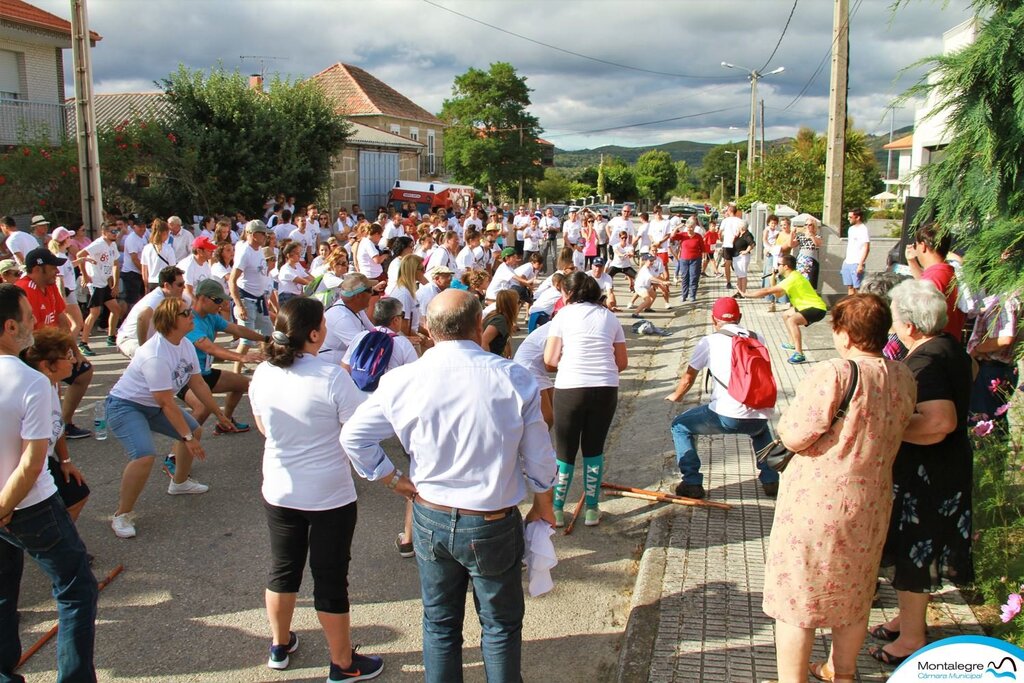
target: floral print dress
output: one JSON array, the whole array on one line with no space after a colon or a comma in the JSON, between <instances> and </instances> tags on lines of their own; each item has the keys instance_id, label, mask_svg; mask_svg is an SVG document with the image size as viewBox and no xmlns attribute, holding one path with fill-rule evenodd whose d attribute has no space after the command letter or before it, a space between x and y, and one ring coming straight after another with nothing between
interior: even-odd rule
<instances>
[{"instance_id":1,"label":"floral print dress","mask_svg":"<svg viewBox=\"0 0 1024 683\"><path fill-rule=\"evenodd\" d=\"M973 565L971 557L973 454L968 434L968 411L971 383L971 363L962 347L949 334L941 334L914 349L904 361L917 380L917 401L950 400L956 405L957 427L938 444L923 446L903 442L893 467L893 508L882 561L882 566L893 568L892 584L896 590L924 593L939 589L946 578L959 585L973 580Z\"/></svg>"},{"instance_id":2,"label":"floral print dress","mask_svg":"<svg viewBox=\"0 0 1024 683\"><path fill-rule=\"evenodd\" d=\"M781 622L803 628L851 626L863 622L869 612L892 503L892 465L916 402L913 375L904 365L881 358L857 358L860 378L846 417L829 426L852 376L847 360L835 359L815 365L798 387L795 398L779 420L778 432L784 443L797 453L782 476L768 548L763 607L765 613Z\"/></svg>"}]
</instances>

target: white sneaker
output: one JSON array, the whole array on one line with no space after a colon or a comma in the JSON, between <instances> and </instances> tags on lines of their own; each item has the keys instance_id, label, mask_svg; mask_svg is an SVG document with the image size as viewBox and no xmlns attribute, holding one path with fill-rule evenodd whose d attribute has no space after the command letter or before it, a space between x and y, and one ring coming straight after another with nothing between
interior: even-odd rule
<instances>
[{"instance_id":1,"label":"white sneaker","mask_svg":"<svg viewBox=\"0 0 1024 683\"><path fill-rule=\"evenodd\" d=\"M116 536L124 539L136 537L136 530L130 518L130 513L126 513L113 516L111 526Z\"/></svg>"},{"instance_id":2,"label":"white sneaker","mask_svg":"<svg viewBox=\"0 0 1024 683\"><path fill-rule=\"evenodd\" d=\"M179 484L172 480L169 484L167 492L170 495L204 494L208 491L209 487L193 480L190 478Z\"/></svg>"}]
</instances>

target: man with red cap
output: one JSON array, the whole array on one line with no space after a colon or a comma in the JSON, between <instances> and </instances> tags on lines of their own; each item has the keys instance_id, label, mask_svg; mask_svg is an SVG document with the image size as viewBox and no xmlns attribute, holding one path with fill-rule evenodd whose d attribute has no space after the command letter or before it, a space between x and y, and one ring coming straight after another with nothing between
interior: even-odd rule
<instances>
[{"instance_id":1,"label":"man with red cap","mask_svg":"<svg viewBox=\"0 0 1024 683\"><path fill-rule=\"evenodd\" d=\"M733 353L737 352L734 337L744 337L754 340L763 347L764 339L759 335L740 326L741 313L737 301L729 296L716 300L712 310L713 331L698 342L685 372L674 391L665 400L678 403L693 385L700 370L706 368L713 379L710 403L687 410L673 419L670 429L676 452L676 457L682 480L674 489L677 495L693 498L706 497L695 440L696 435L727 434L745 434L751 437L755 452L767 446L772 440L769 430L768 420L775 408L753 408L736 399L729 390L733 363ZM759 479L766 495L773 498L777 495L779 473L769 467L760 467Z\"/></svg>"},{"instance_id":2,"label":"man with red cap","mask_svg":"<svg viewBox=\"0 0 1024 683\"><path fill-rule=\"evenodd\" d=\"M185 291L185 298L189 301L195 301L195 287L202 281L212 276L212 266L210 262L217 246L205 236L200 236L193 241L191 247L191 254L180 260L176 267L184 273Z\"/></svg>"}]
</instances>

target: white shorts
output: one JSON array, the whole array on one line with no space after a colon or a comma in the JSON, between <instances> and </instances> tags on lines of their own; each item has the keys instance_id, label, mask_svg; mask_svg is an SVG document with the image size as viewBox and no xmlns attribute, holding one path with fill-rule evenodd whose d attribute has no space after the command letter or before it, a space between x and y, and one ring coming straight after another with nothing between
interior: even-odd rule
<instances>
[{"instance_id":1,"label":"white shorts","mask_svg":"<svg viewBox=\"0 0 1024 683\"><path fill-rule=\"evenodd\" d=\"M635 290L635 294L643 298L653 298L648 288L636 287Z\"/></svg>"},{"instance_id":2,"label":"white shorts","mask_svg":"<svg viewBox=\"0 0 1024 683\"><path fill-rule=\"evenodd\" d=\"M737 278L743 277L743 278L747 277L748 271L748 267L750 260L750 254L744 254L742 255L738 255L733 258L732 264L734 273Z\"/></svg>"}]
</instances>

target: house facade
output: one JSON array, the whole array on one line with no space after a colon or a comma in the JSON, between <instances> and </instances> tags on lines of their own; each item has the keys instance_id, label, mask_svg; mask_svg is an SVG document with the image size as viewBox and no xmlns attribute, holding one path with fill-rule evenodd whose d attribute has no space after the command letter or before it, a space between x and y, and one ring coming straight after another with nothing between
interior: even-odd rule
<instances>
[{"instance_id":1,"label":"house facade","mask_svg":"<svg viewBox=\"0 0 1024 683\"><path fill-rule=\"evenodd\" d=\"M71 48L72 29L70 22L20 0L3 0L0 4L0 146L12 145L44 135L52 144L60 144L65 133L64 50ZM90 33L92 45L102 39L97 33Z\"/></svg>"}]
</instances>

